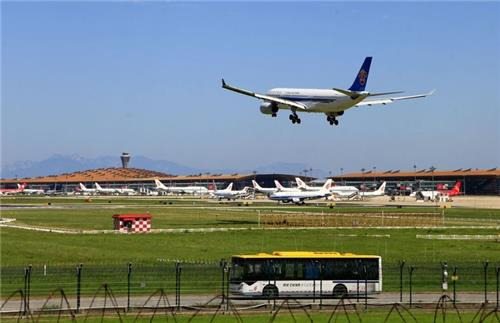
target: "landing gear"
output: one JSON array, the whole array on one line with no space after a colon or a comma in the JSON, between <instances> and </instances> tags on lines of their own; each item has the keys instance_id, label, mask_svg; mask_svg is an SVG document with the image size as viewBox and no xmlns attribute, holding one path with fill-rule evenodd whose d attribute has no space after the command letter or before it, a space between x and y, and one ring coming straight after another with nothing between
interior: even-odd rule
<instances>
[{"instance_id":1,"label":"landing gear","mask_svg":"<svg viewBox=\"0 0 500 323\"><path fill-rule=\"evenodd\" d=\"M295 112L289 116L289 118L294 125L296 123L299 124L301 123L301 120Z\"/></svg>"},{"instance_id":2,"label":"landing gear","mask_svg":"<svg viewBox=\"0 0 500 323\"><path fill-rule=\"evenodd\" d=\"M272 113L271 116L273 117L277 117L277 113Z\"/></svg>"},{"instance_id":3,"label":"landing gear","mask_svg":"<svg viewBox=\"0 0 500 323\"><path fill-rule=\"evenodd\" d=\"M330 124L331 125L338 125L339 121L338 123L338 120L336 120L335 116L333 116L327 115L327 120Z\"/></svg>"}]
</instances>

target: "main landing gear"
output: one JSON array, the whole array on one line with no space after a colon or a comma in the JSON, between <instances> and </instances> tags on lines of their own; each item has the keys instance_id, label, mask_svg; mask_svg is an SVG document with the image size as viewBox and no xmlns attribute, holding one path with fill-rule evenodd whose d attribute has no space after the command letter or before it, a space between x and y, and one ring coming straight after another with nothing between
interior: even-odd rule
<instances>
[{"instance_id":1,"label":"main landing gear","mask_svg":"<svg viewBox=\"0 0 500 323\"><path fill-rule=\"evenodd\" d=\"M336 120L335 116L327 116L327 120L330 124L331 125L338 125L339 121L338 123L338 120Z\"/></svg>"},{"instance_id":2,"label":"main landing gear","mask_svg":"<svg viewBox=\"0 0 500 323\"><path fill-rule=\"evenodd\" d=\"M301 120L296 113L294 113L290 115L289 118L294 125L296 123L299 124L301 123Z\"/></svg>"}]
</instances>

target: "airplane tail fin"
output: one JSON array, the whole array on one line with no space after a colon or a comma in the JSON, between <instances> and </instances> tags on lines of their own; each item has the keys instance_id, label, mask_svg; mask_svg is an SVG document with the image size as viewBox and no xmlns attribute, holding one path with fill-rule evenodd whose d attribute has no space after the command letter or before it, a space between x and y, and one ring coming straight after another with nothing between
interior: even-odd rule
<instances>
[{"instance_id":1,"label":"airplane tail fin","mask_svg":"<svg viewBox=\"0 0 500 323\"><path fill-rule=\"evenodd\" d=\"M381 185L377 190L377 192L381 193L385 193L386 182L384 181Z\"/></svg>"},{"instance_id":2,"label":"airplane tail fin","mask_svg":"<svg viewBox=\"0 0 500 323\"><path fill-rule=\"evenodd\" d=\"M282 190L284 188L279 181L275 180L274 181L276 188L279 188L277 189Z\"/></svg>"},{"instance_id":3,"label":"airplane tail fin","mask_svg":"<svg viewBox=\"0 0 500 323\"><path fill-rule=\"evenodd\" d=\"M297 184L300 189L305 189L307 186L303 180L298 177L295 178Z\"/></svg>"},{"instance_id":4,"label":"airplane tail fin","mask_svg":"<svg viewBox=\"0 0 500 323\"><path fill-rule=\"evenodd\" d=\"M252 180L253 187L258 190L261 189L262 189L258 183L254 180Z\"/></svg>"},{"instance_id":5,"label":"airplane tail fin","mask_svg":"<svg viewBox=\"0 0 500 323\"><path fill-rule=\"evenodd\" d=\"M372 57L366 57L354 81L352 85L349 89L350 91L354 91L358 92L366 90L365 89L368 78L368 76L372 59Z\"/></svg>"},{"instance_id":6,"label":"airplane tail fin","mask_svg":"<svg viewBox=\"0 0 500 323\"><path fill-rule=\"evenodd\" d=\"M233 187L233 182L232 182L227 186L228 187L224 190L231 191Z\"/></svg>"},{"instance_id":7,"label":"airplane tail fin","mask_svg":"<svg viewBox=\"0 0 500 323\"><path fill-rule=\"evenodd\" d=\"M87 189L83 183L80 183L79 186L82 191L88 190Z\"/></svg>"},{"instance_id":8,"label":"airplane tail fin","mask_svg":"<svg viewBox=\"0 0 500 323\"><path fill-rule=\"evenodd\" d=\"M163 188L165 187L163 183L157 179L155 179L155 184L157 189L159 188Z\"/></svg>"},{"instance_id":9,"label":"airplane tail fin","mask_svg":"<svg viewBox=\"0 0 500 323\"><path fill-rule=\"evenodd\" d=\"M95 184L97 190L101 190L102 188L96 181Z\"/></svg>"},{"instance_id":10,"label":"airplane tail fin","mask_svg":"<svg viewBox=\"0 0 500 323\"><path fill-rule=\"evenodd\" d=\"M322 188L324 189L322 190L329 190L332 184L332 179L328 179L324 184Z\"/></svg>"},{"instance_id":11,"label":"airplane tail fin","mask_svg":"<svg viewBox=\"0 0 500 323\"><path fill-rule=\"evenodd\" d=\"M452 189L452 190L454 193L458 193L460 192L461 184L463 184L459 181L457 181Z\"/></svg>"}]
</instances>

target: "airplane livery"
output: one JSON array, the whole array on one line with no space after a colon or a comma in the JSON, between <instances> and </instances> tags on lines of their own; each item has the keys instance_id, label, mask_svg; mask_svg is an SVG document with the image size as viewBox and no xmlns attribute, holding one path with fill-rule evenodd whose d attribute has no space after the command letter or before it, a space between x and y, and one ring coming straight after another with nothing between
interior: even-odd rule
<instances>
[{"instance_id":1,"label":"airplane livery","mask_svg":"<svg viewBox=\"0 0 500 323\"><path fill-rule=\"evenodd\" d=\"M384 96L403 92L401 91L377 93L372 93L365 91L372 59L372 57L366 57L351 87L347 90L338 88L328 89L312 89L278 88L272 89L265 94L261 94L228 85L222 78L222 88L241 94L251 96L264 101L260 106L261 113L276 117L279 110L291 110L289 118L293 124L300 124L301 120L296 112L321 113L325 114L328 122L332 125L338 125L337 117L342 116L345 111L353 107L378 105L379 104L385 105L396 101L403 100L421 98L431 95L434 92L409 96L405 96L385 98L371 100L366 98L377 96Z\"/></svg>"}]
</instances>

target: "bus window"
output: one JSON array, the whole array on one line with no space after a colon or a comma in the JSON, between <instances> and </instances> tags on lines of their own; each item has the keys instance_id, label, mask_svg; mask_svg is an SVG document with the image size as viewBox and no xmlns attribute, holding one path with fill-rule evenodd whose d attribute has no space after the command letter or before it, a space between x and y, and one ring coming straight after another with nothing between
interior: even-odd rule
<instances>
[{"instance_id":1,"label":"bus window","mask_svg":"<svg viewBox=\"0 0 500 323\"><path fill-rule=\"evenodd\" d=\"M304 279L305 275L304 274L304 266L301 262L297 262L296 265L296 278L300 280Z\"/></svg>"},{"instance_id":2,"label":"bus window","mask_svg":"<svg viewBox=\"0 0 500 323\"><path fill-rule=\"evenodd\" d=\"M288 260L285 264L285 279L288 280L294 279L296 275L295 272L295 264L292 260Z\"/></svg>"},{"instance_id":3,"label":"bus window","mask_svg":"<svg viewBox=\"0 0 500 323\"><path fill-rule=\"evenodd\" d=\"M311 261L307 261L305 264L305 279L310 280L315 280L319 279L319 265Z\"/></svg>"}]
</instances>

